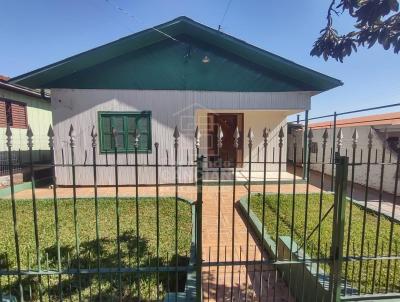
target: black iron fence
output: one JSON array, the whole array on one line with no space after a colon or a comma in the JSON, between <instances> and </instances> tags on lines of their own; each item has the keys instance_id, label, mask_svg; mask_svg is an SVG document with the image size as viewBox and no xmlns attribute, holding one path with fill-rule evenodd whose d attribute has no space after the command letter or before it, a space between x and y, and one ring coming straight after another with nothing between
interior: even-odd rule
<instances>
[{"instance_id":1,"label":"black iron fence","mask_svg":"<svg viewBox=\"0 0 400 302\"><path fill-rule=\"evenodd\" d=\"M24 150L18 149L20 150L13 150L11 153L11 158L13 165L13 173L19 173L23 172L24 168L29 167L30 159L30 153L28 150ZM50 163L51 158L50 154L50 150L34 149L36 150L32 150L32 160L34 164L41 163ZM9 176L8 156L9 157L8 151L0 151L0 176Z\"/></svg>"},{"instance_id":2,"label":"black iron fence","mask_svg":"<svg viewBox=\"0 0 400 302\"><path fill-rule=\"evenodd\" d=\"M61 301L204 301L328 301L351 300L370 297L399 297L400 271L400 226L397 209L399 158L388 161L384 149L380 161L372 162L371 137L362 138L353 134L351 155L343 152L340 135L331 138L326 130L322 135L320 156L312 156L311 147L316 138L312 130L308 132L303 167L291 166L283 156L286 132L280 129L272 161L268 160L269 130L263 129L261 146L254 146L255 133L250 129L245 140L248 157L241 161L234 157L232 165L227 165L219 158L209 167L200 145L200 134L197 129L193 139L196 161L180 163L178 155L180 151L178 128L172 134L173 158L164 164L158 142L154 144L154 154L144 163L139 163L137 150L139 137L135 132L134 161L121 163L117 159L126 155L115 151L105 165L98 161L97 136L94 127L91 136L92 143L91 160L75 161L76 153L82 151L76 143L72 125L69 135L69 161L60 163L54 161L54 134L51 127L48 132L51 164L38 164L33 162L32 133L28 130L29 167L32 180L31 194L23 199L14 191L13 176L16 167L13 160L12 133L8 128L6 140L11 190L10 198L0 201L2 231L0 235L0 301L16 300ZM35 167L51 167L53 184L50 197L44 198L35 186ZM57 186L57 171L59 167L67 167L72 175L71 194L66 198ZM377 176L381 184L377 199L371 201L369 185L371 165L379 165L381 173ZM98 168L107 167L114 184L108 191L108 197L103 196L103 189L98 183ZM385 170L394 166L396 170L393 193L389 201L383 190ZM77 180L77 169L91 169L92 184L84 196ZM197 182L191 186L180 184L181 168L195 168ZM154 187L144 187L139 184L142 169L154 172ZM166 169L173 170L172 186L160 186L159 181L160 172ZM356 161L358 140L369 139L366 157ZM135 176L132 184L121 186L121 168L125 168ZM358 188L354 179L357 170L365 168L366 186ZM224 145L223 133L220 128L217 134L218 154ZM241 133L237 130L230 148L238 149ZM334 156L329 156L327 141L335 140ZM207 172L217 173L214 182L204 181ZM292 148L295 163L299 146L294 142ZM246 173L246 181L237 181L239 171ZM335 166L335 175L328 176L326 170ZM311 172L311 166L319 166L318 173ZM332 178L334 184L333 191L328 188ZM356 200L360 193L365 198Z\"/></svg>"}]
</instances>

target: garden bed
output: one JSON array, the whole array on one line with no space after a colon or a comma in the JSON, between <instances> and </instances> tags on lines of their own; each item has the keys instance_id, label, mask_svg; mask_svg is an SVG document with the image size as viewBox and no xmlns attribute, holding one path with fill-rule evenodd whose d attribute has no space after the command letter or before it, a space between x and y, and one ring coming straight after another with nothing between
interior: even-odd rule
<instances>
[{"instance_id":1,"label":"garden bed","mask_svg":"<svg viewBox=\"0 0 400 302\"><path fill-rule=\"evenodd\" d=\"M70 270L77 269L79 264L82 271L87 270L92 273L83 273L80 278L77 274L63 274L61 282L63 299L77 300L80 286L83 300L101 298L107 300L117 299L121 288L122 297L128 300L141 294L143 301L157 300L157 287L161 298L168 292L174 292L176 288L176 273L167 267L175 268L176 262L183 271L178 273L178 283L179 291L184 291L187 277L186 269L193 264L194 232L194 206L189 202L179 199L178 204L178 256L175 252L175 198L160 198L159 207L159 261L157 256L156 198L139 198L139 237L137 237L136 222L137 216L135 199L121 198L119 202L119 237L117 237L117 225L116 200L112 198L98 198L99 246L96 239L96 220L94 199L78 199L76 203L78 239L80 243L80 257L77 258L73 200L69 199L58 199L58 215L60 240L61 264L62 270ZM41 258L41 271L58 269L54 206L53 200L37 200L37 208L39 239ZM31 200L17 200L16 204L21 262L21 270L38 270L36 257L32 202ZM16 253L13 228L11 200L0 200L0 223L1 227L0 248L0 270L16 270ZM58 275L42 276L41 293L52 300L59 300ZM24 297L36 300L39 296L39 284L37 275L23 277ZM17 278L2 276L0 288L4 295L10 292L18 297ZM157 285L157 273L145 269L157 267L157 262L160 268L159 283ZM108 269L99 279L97 273L98 259L102 269ZM139 277L134 270L139 267L141 272ZM121 282L119 278L119 267L122 267ZM120 251L118 259L118 240L120 244ZM98 288L99 283L101 287L100 294ZM97 252L99 247L99 258Z\"/></svg>"},{"instance_id":2,"label":"garden bed","mask_svg":"<svg viewBox=\"0 0 400 302\"><path fill-rule=\"evenodd\" d=\"M305 216L306 194L296 194L294 212L293 252L298 252L297 256L303 253L304 227L305 217L307 217L307 237L318 226L320 194L309 194L307 214ZM363 260L360 287L358 287L360 265L360 261L348 261L346 275L346 264L343 265L342 278L346 280L346 294L370 293L372 288L374 260ZM278 251L290 251L290 245L291 237L293 194L282 194L280 200L278 243ZM392 260L388 277L386 273L389 260L377 260L374 293L380 293L386 292L386 281L390 292L398 292L400 288L399 260ZM272 257L275 257L277 201L277 194L267 194L265 204L265 229L264 244ZM349 252L349 256L359 257L361 253L361 245L364 211L362 207L353 203ZM364 256L373 256L375 251L375 241L377 225L377 215L367 210L366 217L364 244ZM322 260L329 258L331 245L333 211L330 211L321 224L321 237L319 256ZM263 208L263 194L255 194L251 196L250 209L250 222L259 237L261 234L261 227ZM381 219L378 246L378 256L387 256L391 224L390 220L382 216ZM318 275L320 288L325 288L330 284L326 284L326 276L329 276L330 266L321 262L317 274L315 261L306 268L314 276ZM318 248L318 228L308 239L305 247L306 259L316 259ZM392 256L399 255L398 246L400 242L400 225L393 221L393 233ZM322 217L332 207L334 197L332 193L324 193L322 200ZM350 200L346 205L346 220L343 256L347 256L348 218L350 207ZM240 203L242 210L247 211L247 198L243 198Z\"/></svg>"}]
</instances>

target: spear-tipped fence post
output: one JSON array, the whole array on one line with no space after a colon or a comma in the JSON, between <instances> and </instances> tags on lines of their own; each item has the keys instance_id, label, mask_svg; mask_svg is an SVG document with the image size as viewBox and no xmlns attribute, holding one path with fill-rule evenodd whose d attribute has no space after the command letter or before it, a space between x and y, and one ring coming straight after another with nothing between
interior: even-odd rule
<instances>
[{"instance_id":1,"label":"spear-tipped fence post","mask_svg":"<svg viewBox=\"0 0 400 302\"><path fill-rule=\"evenodd\" d=\"M195 140L195 155L194 155L196 159L196 163L199 158L200 154L200 147L201 135L199 127L197 125L194 136ZM195 180L196 178L196 167L193 167L193 176Z\"/></svg>"},{"instance_id":2,"label":"spear-tipped fence post","mask_svg":"<svg viewBox=\"0 0 400 302\"><path fill-rule=\"evenodd\" d=\"M236 182L237 160L237 152L239 147L240 133L238 126L236 126L233 136L234 159L233 166L233 179L232 206L232 227L231 248L232 246L231 255L231 260L234 261L235 251L234 246L235 248L235 214L236 192ZM230 300L233 301L233 291L232 289L230 294L231 298ZM233 289L233 276L231 279L231 288ZM234 271L234 264L232 263L231 270Z\"/></svg>"},{"instance_id":3,"label":"spear-tipped fence post","mask_svg":"<svg viewBox=\"0 0 400 302\"><path fill-rule=\"evenodd\" d=\"M140 224L139 205L139 188L138 157L138 151L140 134L138 132L136 128L135 128L133 133L134 137L134 160L135 164L134 168L135 180L135 201L136 223L136 269L139 270L140 264L140 232L139 228ZM136 280L136 284L138 292L138 298L140 302L141 296L140 283L141 275L139 271Z\"/></svg>"},{"instance_id":4,"label":"spear-tipped fence post","mask_svg":"<svg viewBox=\"0 0 400 302\"><path fill-rule=\"evenodd\" d=\"M251 192L252 160L252 151L254 136L255 138L252 128L250 128L247 135L248 141L248 153L249 159L248 168L249 172L248 182L247 207L246 211L247 219L251 218L250 217L249 215L251 206ZM249 230L247 227L246 238L246 276L248 272L249 250ZM248 283L248 278L246 278L245 283L245 297L247 297Z\"/></svg>"},{"instance_id":5,"label":"spear-tipped fence post","mask_svg":"<svg viewBox=\"0 0 400 302\"><path fill-rule=\"evenodd\" d=\"M335 155L336 145L335 147L336 141L336 133L337 119L337 115L336 110L333 115L333 126L332 141L332 145L331 164L331 191L335 190L334 189L334 182L335 164Z\"/></svg>"},{"instance_id":6,"label":"spear-tipped fence post","mask_svg":"<svg viewBox=\"0 0 400 302\"><path fill-rule=\"evenodd\" d=\"M268 142L270 131L270 129L265 128L264 127L262 136L263 138L263 144L265 150L268 146Z\"/></svg>"},{"instance_id":7,"label":"spear-tipped fence post","mask_svg":"<svg viewBox=\"0 0 400 302\"><path fill-rule=\"evenodd\" d=\"M23 291L21 273L21 262L20 257L19 238L18 227L16 207L15 199L14 182L13 172L12 153L12 133L11 129L9 125L7 125L6 134L6 144L8 151L8 165L10 181L11 198L12 204L13 225L16 254L18 277L18 281L20 293L20 300L22 301L24 300L23 295Z\"/></svg>"},{"instance_id":8,"label":"spear-tipped fence post","mask_svg":"<svg viewBox=\"0 0 400 302\"><path fill-rule=\"evenodd\" d=\"M219 124L217 132L217 139L218 161L218 167L222 166L221 165L221 150L223 143L223 137L224 135L221 127Z\"/></svg>"},{"instance_id":9,"label":"spear-tipped fence post","mask_svg":"<svg viewBox=\"0 0 400 302\"><path fill-rule=\"evenodd\" d=\"M279 232L280 212L280 204L281 186L281 182L282 162L282 151L284 135L283 127L281 127L278 136L279 140L278 147L279 145L278 170L278 184L277 201L277 205L276 216L277 220L276 221L276 242L278 242L279 236ZM278 245L276 245L275 256L276 254L276 260L280 259L279 258L278 253Z\"/></svg>"},{"instance_id":10,"label":"spear-tipped fence post","mask_svg":"<svg viewBox=\"0 0 400 302\"><path fill-rule=\"evenodd\" d=\"M221 149L223 145L223 141L222 141L224 136L221 125L218 125L217 136L218 162L217 166L218 168L218 191L217 212L217 262L219 262L220 258L220 243L221 215L221 170L222 166ZM216 286L218 289L219 283L219 267L217 267L216 278ZM217 290L216 295L216 300L218 301L219 294Z\"/></svg>"},{"instance_id":11,"label":"spear-tipped fence post","mask_svg":"<svg viewBox=\"0 0 400 302\"><path fill-rule=\"evenodd\" d=\"M325 129L323 134L323 138L322 147L325 148L326 148L327 142L329 135L328 136L328 131L329 130Z\"/></svg>"},{"instance_id":12,"label":"spear-tipped fence post","mask_svg":"<svg viewBox=\"0 0 400 302\"><path fill-rule=\"evenodd\" d=\"M160 214L159 216L160 208L159 187L159 143L155 141L154 145L155 149L155 174L156 180L155 178L156 192L156 253L157 261L156 265L157 292L156 291L157 296L157 300L159 300L160 290L159 291L160 274L159 270L160 262Z\"/></svg>"},{"instance_id":13,"label":"spear-tipped fence post","mask_svg":"<svg viewBox=\"0 0 400 302\"><path fill-rule=\"evenodd\" d=\"M82 299L81 290L81 267L80 250L79 227L78 215L77 204L76 181L75 153L74 153L76 145L76 140L75 131L73 125L71 124L69 132L70 141L71 161L72 176L73 196L73 215L74 219L75 239L75 243L76 255L78 270L78 291L79 301L83 300Z\"/></svg>"},{"instance_id":14,"label":"spear-tipped fence post","mask_svg":"<svg viewBox=\"0 0 400 302\"><path fill-rule=\"evenodd\" d=\"M311 151L314 135L313 130L310 128L308 132L308 148L309 150L308 149L309 153ZM307 159L307 163L309 160L310 159ZM308 156L309 158L311 157L309 156Z\"/></svg>"},{"instance_id":15,"label":"spear-tipped fence post","mask_svg":"<svg viewBox=\"0 0 400 302\"><path fill-rule=\"evenodd\" d=\"M372 127L371 127L368 134L368 148L371 149L372 149L373 143L373 134Z\"/></svg>"},{"instance_id":16,"label":"spear-tipped fence post","mask_svg":"<svg viewBox=\"0 0 400 302\"><path fill-rule=\"evenodd\" d=\"M175 186L175 251L176 259L175 264L176 270L175 279L176 277L176 281L175 288L177 293L178 289L178 264L179 259L178 254L178 229L179 225L178 216L179 216L178 211L178 186L179 182L178 173L178 154L179 142L180 134L177 126L176 126L173 133L174 143L174 154Z\"/></svg>"},{"instance_id":17,"label":"spear-tipped fence post","mask_svg":"<svg viewBox=\"0 0 400 302\"><path fill-rule=\"evenodd\" d=\"M239 147L240 132L238 127L235 128L237 129L235 129L233 137L234 139L233 147L236 149L240 148Z\"/></svg>"},{"instance_id":18,"label":"spear-tipped fence post","mask_svg":"<svg viewBox=\"0 0 400 302\"><path fill-rule=\"evenodd\" d=\"M304 157L305 155L304 161L304 165L303 170L305 173L305 177L304 175L303 179L307 179L309 177L310 161L311 157L310 154L313 137L313 132L311 128L310 128L307 133L306 138L307 136L307 141L304 147Z\"/></svg>"},{"instance_id":19,"label":"spear-tipped fence post","mask_svg":"<svg viewBox=\"0 0 400 302\"><path fill-rule=\"evenodd\" d=\"M199 157L200 145L201 134L200 133L199 127L197 125L195 132L195 142L196 154L196 158L198 158Z\"/></svg>"},{"instance_id":20,"label":"spear-tipped fence post","mask_svg":"<svg viewBox=\"0 0 400 302\"><path fill-rule=\"evenodd\" d=\"M265 217L266 195L266 179L267 157L267 152L270 129L264 128L263 131L262 135L263 139L263 148L264 146L263 153L263 195L262 214L261 237L263 241L265 230ZM259 279L260 289L260 297L264 296L263 295L263 262L261 262ZM262 261L263 260L263 256L261 252L260 259Z\"/></svg>"},{"instance_id":21,"label":"spear-tipped fence post","mask_svg":"<svg viewBox=\"0 0 400 302\"><path fill-rule=\"evenodd\" d=\"M352 147L355 148L357 147L358 139L359 139L359 135L357 129L355 129L352 136Z\"/></svg>"},{"instance_id":22,"label":"spear-tipped fence post","mask_svg":"<svg viewBox=\"0 0 400 302\"><path fill-rule=\"evenodd\" d=\"M116 205L115 209L116 217L116 224L117 246L117 254L118 274L118 285L119 301L123 300L122 299L122 287L121 264L121 254L120 231L120 213L119 186L118 151L117 138L118 134L117 130L113 126L112 131L112 136L114 148L114 166L115 188L115 197Z\"/></svg>"},{"instance_id":23,"label":"spear-tipped fence post","mask_svg":"<svg viewBox=\"0 0 400 302\"><path fill-rule=\"evenodd\" d=\"M344 137L342 129L340 128L337 135L337 151L340 156L340 154L341 148L343 144L343 139Z\"/></svg>"},{"instance_id":24,"label":"spear-tipped fence post","mask_svg":"<svg viewBox=\"0 0 400 302\"><path fill-rule=\"evenodd\" d=\"M51 169L51 173L53 189L53 201L54 211L55 227L56 237L57 259L57 269L59 273L58 276L58 282L59 300L62 301L62 296L61 273L61 258L60 245L59 226L59 222L58 207L56 190L57 184L55 170L55 166L54 143L54 137L55 135L52 126L50 125L47 133L48 139L48 144L50 151Z\"/></svg>"},{"instance_id":25,"label":"spear-tipped fence post","mask_svg":"<svg viewBox=\"0 0 400 302\"><path fill-rule=\"evenodd\" d=\"M372 280L372 284L371 293L374 294L375 290L375 286L381 283L380 278L376 281L377 274L377 270L378 260L377 260L379 252L378 249L380 233L381 229L382 211L383 189L384 182L385 176L386 151L388 147L388 135L387 128L385 128L384 133L384 141L382 145L382 151L380 165L380 177L379 188L378 199L377 220L375 238L374 256L373 267ZM379 285L378 287L378 293L379 291Z\"/></svg>"},{"instance_id":26,"label":"spear-tipped fence post","mask_svg":"<svg viewBox=\"0 0 400 302\"><path fill-rule=\"evenodd\" d=\"M100 253L101 249L100 244L100 240L99 217L98 197L97 178L97 138L98 134L97 133L94 124L91 131L92 154L93 160L93 182L94 188L95 210L95 215L96 223L95 221L96 237L96 253L97 271L97 275L98 279L97 286L99 298L100 302L102 300L101 287L101 279L100 268L101 264L100 257Z\"/></svg>"},{"instance_id":27,"label":"spear-tipped fence post","mask_svg":"<svg viewBox=\"0 0 400 302\"><path fill-rule=\"evenodd\" d=\"M35 177L33 163L33 132L29 124L26 135L27 137L27 144L29 155L29 159L30 173L31 181L32 203L33 217L34 229L35 243L37 267L39 272L41 269L40 244L39 237L37 207L35 191ZM40 274L38 275L39 287L39 300L41 301L43 300L42 293L42 278Z\"/></svg>"},{"instance_id":28,"label":"spear-tipped fence post","mask_svg":"<svg viewBox=\"0 0 400 302\"><path fill-rule=\"evenodd\" d=\"M202 216L203 194L203 161L204 157L197 152L197 189L196 212L196 301L201 302L202 300L202 265L203 260L202 255ZM195 147L199 148L199 145ZM196 139L198 136L196 134Z\"/></svg>"},{"instance_id":29,"label":"spear-tipped fence post","mask_svg":"<svg viewBox=\"0 0 400 302\"><path fill-rule=\"evenodd\" d=\"M353 193L355 172L356 152L359 137L358 133L357 128L355 128L352 137L352 157L351 176L350 199L349 215L348 218L349 219L348 226L347 238L346 253L346 258L348 259L349 257L350 245L352 230L352 220L353 204L352 199L353 201ZM349 261L347 260L345 264L344 289L344 291L345 295L347 291L348 281L347 283L348 277L348 269Z\"/></svg>"}]
</instances>

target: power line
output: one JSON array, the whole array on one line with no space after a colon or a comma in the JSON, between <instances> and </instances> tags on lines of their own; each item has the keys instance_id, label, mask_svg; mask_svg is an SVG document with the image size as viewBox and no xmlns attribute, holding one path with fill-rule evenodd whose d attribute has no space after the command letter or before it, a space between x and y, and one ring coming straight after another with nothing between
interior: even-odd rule
<instances>
[{"instance_id":1,"label":"power line","mask_svg":"<svg viewBox=\"0 0 400 302\"><path fill-rule=\"evenodd\" d=\"M119 12L124 14L134 21L139 21L139 19L131 14L131 13L117 4L113 1L109 0L103 0ZM176 42L180 42L180 41L168 34L154 27L150 27L150 28L164 36Z\"/></svg>"},{"instance_id":2,"label":"power line","mask_svg":"<svg viewBox=\"0 0 400 302\"><path fill-rule=\"evenodd\" d=\"M218 31L220 31L224 22L226 16L230 8L232 1L233 0L229 0L226 7L222 18L219 25L218 26Z\"/></svg>"}]
</instances>

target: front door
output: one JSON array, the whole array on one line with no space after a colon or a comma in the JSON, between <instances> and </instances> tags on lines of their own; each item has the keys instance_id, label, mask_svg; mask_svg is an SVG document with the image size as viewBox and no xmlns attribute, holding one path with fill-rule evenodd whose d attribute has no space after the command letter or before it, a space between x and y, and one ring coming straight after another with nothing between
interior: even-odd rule
<instances>
[{"instance_id":1,"label":"front door","mask_svg":"<svg viewBox=\"0 0 400 302\"><path fill-rule=\"evenodd\" d=\"M243 113L208 113L208 161L210 167L216 167L218 158L221 158L223 167L234 167L235 159L236 156L237 167L242 167L243 157ZM240 134L239 143L239 148L235 151L234 144L234 133L237 126ZM221 126L223 135L222 144L222 148L218 151L218 127Z\"/></svg>"}]
</instances>

